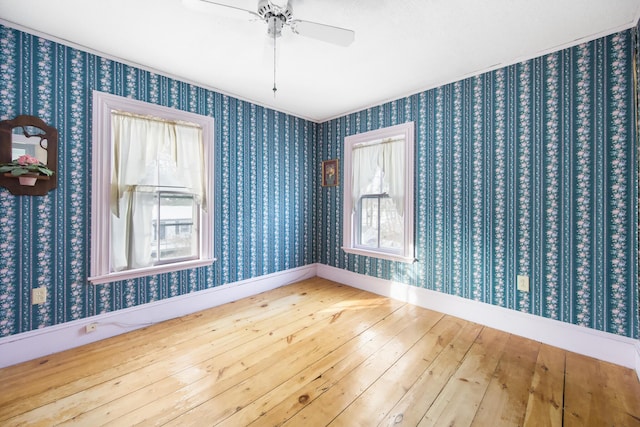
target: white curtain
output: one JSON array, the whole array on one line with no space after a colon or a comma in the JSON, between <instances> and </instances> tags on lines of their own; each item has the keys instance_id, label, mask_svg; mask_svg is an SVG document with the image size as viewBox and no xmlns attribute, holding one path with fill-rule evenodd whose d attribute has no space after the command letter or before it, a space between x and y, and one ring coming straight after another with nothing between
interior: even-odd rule
<instances>
[{"instance_id":1,"label":"white curtain","mask_svg":"<svg viewBox=\"0 0 640 427\"><path fill-rule=\"evenodd\" d=\"M404 174L405 170L404 140L397 140L383 145L384 169L384 179L386 191L395 203L396 210L401 217L403 214L405 193L405 178Z\"/></svg>"},{"instance_id":2,"label":"white curtain","mask_svg":"<svg viewBox=\"0 0 640 427\"><path fill-rule=\"evenodd\" d=\"M131 115L114 111L111 116L112 134L111 209L112 213L111 232L111 250L112 270L117 271L148 266L152 263L150 248L152 237L151 213L154 206L155 192L160 187L174 187L194 195L202 208L206 209L206 187L204 169L204 150L202 138L202 130L196 126Z\"/></svg>"},{"instance_id":3,"label":"white curtain","mask_svg":"<svg viewBox=\"0 0 640 427\"><path fill-rule=\"evenodd\" d=\"M404 139L400 139L373 144L354 147L352 154L352 206L355 211L360 197L365 194L376 194L387 193L392 199L399 215L403 215L404 203Z\"/></svg>"},{"instance_id":4,"label":"white curtain","mask_svg":"<svg viewBox=\"0 0 640 427\"><path fill-rule=\"evenodd\" d=\"M382 192L381 179L380 180L381 166L380 162L381 154L381 144L358 146L353 149L352 156L353 165L352 166L352 206L355 211L358 201L363 194L373 194Z\"/></svg>"}]
</instances>

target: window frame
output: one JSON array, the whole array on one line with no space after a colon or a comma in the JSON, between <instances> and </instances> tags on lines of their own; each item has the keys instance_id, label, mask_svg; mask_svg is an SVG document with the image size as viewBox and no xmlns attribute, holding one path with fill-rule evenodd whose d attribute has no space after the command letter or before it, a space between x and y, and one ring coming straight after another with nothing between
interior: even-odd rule
<instances>
[{"instance_id":1,"label":"window frame","mask_svg":"<svg viewBox=\"0 0 640 427\"><path fill-rule=\"evenodd\" d=\"M392 126L348 136L344 138L343 209L343 251L347 253L409 263L415 262L414 207L414 170L415 122L412 121ZM352 198L353 172L353 164L352 153L355 146L363 144L374 144L390 138L399 136L404 138L405 148L405 155L404 185L405 189L404 212L404 244L400 253L390 252L386 250L376 250L358 245L359 219L357 219L359 212L354 209Z\"/></svg>"},{"instance_id":2,"label":"window frame","mask_svg":"<svg viewBox=\"0 0 640 427\"><path fill-rule=\"evenodd\" d=\"M90 271L89 282L99 284L211 265L215 260L213 253L214 231L214 157L214 119L211 117L97 91L93 91L92 170L91 241ZM110 182L112 158L111 110L125 111L136 114L152 116L170 121L184 121L198 124L202 128L208 209L200 211L199 257L195 259L155 265L147 267L114 272L110 272L110 240L111 232L110 209Z\"/></svg>"}]
</instances>

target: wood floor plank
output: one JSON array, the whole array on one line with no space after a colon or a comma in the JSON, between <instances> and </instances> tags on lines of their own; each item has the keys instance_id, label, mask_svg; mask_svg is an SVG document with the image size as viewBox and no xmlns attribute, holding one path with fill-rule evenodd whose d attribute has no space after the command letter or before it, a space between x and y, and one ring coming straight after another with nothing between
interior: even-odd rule
<instances>
[{"instance_id":1,"label":"wood floor plank","mask_svg":"<svg viewBox=\"0 0 640 427\"><path fill-rule=\"evenodd\" d=\"M464 426L471 425L473 419L496 368L508 339L508 335L493 329L485 327L479 335L456 372L446 385L417 426Z\"/></svg>"},{"instance_id":2,"label":"wood floor plank","mask_svg":"<svg viewBox=\"0 0 640 427\"><path fill-rule=\"evenodd\" d=\"M624 416L625 422L629 425L640 425L640 383L637 379L637 375L632 369L621 369L617 366L603 361L597 361L600 366L605 378L605 390L611 393L613 402L611 404L616 406Z\"/></svg>"},{"instance_id":3,"label":"wood floor plank","mask_svg":"<svg viewBox=\"0 0 640 427\"><path fill-rule=\"evenodd\" d=\"M523 424L526 407L529 397L529 392L535 370L535 366L541 344L535 341L513 335L510 335L497 367L481 402L478 410L473 419L472 426L511 426Z\"/></svg>"},{"instance_id":4,"label":"wood floor plank","mask_svg":"<svg viewBox=\"0 0 640 427\"><path fill-rule=\"evenodd\" d=\"M405 353L406 349L414 345L424 334L425 328L430 328L435 323L433 317L425 309L423 315L412 319L407 319L407 327L380 349L366 359L366 361L357 367L316 399L310 403L288 420L282 425L301 426L299 425L319 425L336 417L356 398L384 373L388 367L394 363Z\"/></svg>"},{"instance_id":5,"label":"wood floor plank","mask_svg":"<svg viewBox=\"0 0 640 427\"><path fill-rule=\"evenodd\" d=\"M640 426L640 383L634 371L513 336L482 326L318 278L314 278L96 343L0 370L0 425L4 426L193 425L217 425L221 427L278 425L389 426L444 425L611 426Z\"/></svg>"},{"instance_id":6,"label":"wood floor plank","mask_svg":"<svg viewBox=\"0 0 640 427\"><path fill-rule=\"evenodd\" d=\"M331 426L367 426L376 425L382 421L415 381L444 349L448 347L462 327L464 322L459 319L444 315L433 327L424 334L422 338L403 355L379 378L330 423Z\"/></svg>"},{"instance_id":7,"label":"wood floor plank","mask_svg":"<svg viewBox=\"0 0 640 427\"><path fill-rule=\"evenodd\" d=\"M636 378L628 383L615 383L611 377L611 371L620 371L618 366L614 368L610 364L572 353L567 353L566 359L565 400L565 410L564 425L569 427L585 425L620 426L640 426L640 418L636 414L640 405L638 394L628 395L623 391L625 387L629 387L633 390L638 390ZM624 398L620 397L624 393Z\"/></svg>"},{"instance_id":8,"label":"wood floor plank","mask_svg":"<svg viewBox=\"0 0 640 427\"><path fill-rule=\"evenodd\" d=\"M416 426L424 416L437 398L442 390L450 380L463 362L465 357L483 329L481 325L465 321L462 327L449 344L422 373L390 411L386 419L382 420L378 425L391 426Z\"/></svg>"},{"instance_id":9,"label":"wood floor plank","mask_svg":"<svg viewBox=\"0 0 640 427\"><path fill-rule=\"evenodd\" d=\"M557 348L542 344L540 349L532 382L524 420L524 426L538 427L562 427L563 406L565 359L565 352Z\"/></svg>"},{"instance_id":10,"label":"wood floor plank","mask_svg":"<svg viewBox=\"0 0 640 427\"><path fill-rule=\"evenodd\" d=\"M300 373L255 401L250 406L225 420L221 425L229 426L242 425L281 425L333 386L391 340L406 327L407 312L398 310L373 325L363 333L335 351L330 353ZM406 307L405 310L411 310L411 307Z\"/></svg>"},{"instance_id":11,"label":"wood floor plank","mask_svg":"<svg viewBox=\"0 0 640 427\"><path fill-rule=\"evenodd\" d=\"M582 356L567 354L566 371L565 379L566 389L564 401L565 409L564 425L568 427L586 425L590 423L593 425L608 425L609 418L607 414L607 404L606 400L595 399L594 390L604 388L605 384L602 381L599 364L591 364L589 358Z\"/></svg>"},{"instance_id":12,"label":"wood floor plank","mask_svg":"<svg viewBox=\"0 0 640 427\"><path fill-rule=\"evenodd\" d=\"M278 384L278 378L290 375L297 375L311 364L315 363L325 355L325 350L335 351L368 329L369 325L361 321L366 318L361 316L364 313L353 312L344 314L336 321L324 326L322 335L310 340L300 342L298 346L290 350L291 356L276 355L264 364L270 369L265 369L237 384L171 421L168 425L200 425L204 422L216 423L222 421L256 400L273 388L273 384ZM349 330L349 315L353 315L352 323L360 323L355 329ZM397 311L400 316L412 307L402 306ZM285 363L276 363L281 360ZM383 317L392 313L388 312Z\"/></svg>"}]
</instances>

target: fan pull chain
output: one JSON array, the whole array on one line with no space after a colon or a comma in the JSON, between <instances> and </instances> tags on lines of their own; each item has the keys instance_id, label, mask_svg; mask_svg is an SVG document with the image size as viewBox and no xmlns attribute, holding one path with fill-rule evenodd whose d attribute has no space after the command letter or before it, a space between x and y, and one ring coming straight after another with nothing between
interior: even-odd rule
<instances>
[{"instance_id":1,"label":"fan pull chain","mask_svg":"<svg viewBox=\"0 0 640 427\"><path fill-rule=\"evenodd\" d=\"M273 23L273 29L274 49L274 60L273 58L274 64L273 62L274 70L274 79L273 90L274 98L275 100L277 90L276 85L276 19L272 19Z\"/></svg>"}]
</instances>

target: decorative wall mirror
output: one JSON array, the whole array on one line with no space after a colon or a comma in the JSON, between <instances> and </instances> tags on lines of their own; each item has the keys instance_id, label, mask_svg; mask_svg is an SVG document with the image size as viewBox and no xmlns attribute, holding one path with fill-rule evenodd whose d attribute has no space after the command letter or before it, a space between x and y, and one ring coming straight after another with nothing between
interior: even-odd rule
<instances>
[{"instance_id":1,"label":"decorative wall mirror","mask_svg":"<svg viewBox=\"0 0 640 427\"><path fill-rule=\"evenodd\" d=\"M6 187L13 195L44 195L57 186L57 140L58 134L56 129L48 125L38 117L26 115L21 115L11 120L0 121L0 165L4 165L0 174L0 186ZM18 164L18 159L25 155L28 157L22 157L21 164L27 159L30 163L25 167L30 171L17 176L7 169L11 169ZM32 179L23 179L29 176Z\"/></svg>"}]
</instances>

